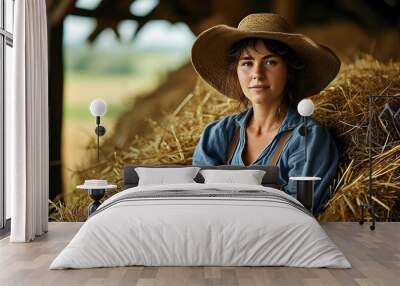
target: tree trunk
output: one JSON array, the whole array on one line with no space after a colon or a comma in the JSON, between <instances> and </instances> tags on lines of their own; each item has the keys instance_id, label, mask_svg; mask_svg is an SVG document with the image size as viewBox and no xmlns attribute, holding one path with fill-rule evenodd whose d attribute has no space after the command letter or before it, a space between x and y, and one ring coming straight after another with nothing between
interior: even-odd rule
<instances>
[{"instance_id":1,"label":"tree trunk","mask_svg":"<svg viewBox=\"0 0 400 286\"><path fill-rule=\"evenodd\" d=\"M63 82L64 78L63 61L63 49L62 45L63 41L63 22L49 28L49 110L49 158L50 162L49 175L49 199L54 200L58 194L62 194L62 180L61 147L62 123L63 97Z\"/></svg>"}]
</instances>

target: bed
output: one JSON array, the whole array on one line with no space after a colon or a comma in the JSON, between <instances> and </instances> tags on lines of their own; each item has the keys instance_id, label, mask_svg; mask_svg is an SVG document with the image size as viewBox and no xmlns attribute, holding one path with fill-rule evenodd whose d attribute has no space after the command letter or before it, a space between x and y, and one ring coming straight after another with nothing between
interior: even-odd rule
<instances>
[{"instance_id":1,"label":"bed","mask_svg":"<svg viewBox=\"0 0 400 286\"><path fill-rule=\"evenodd\" d=\"M124 190L104 201L95 213L88 219L75 236L50 265L50 269L109 267L136 265L153 266L276 266L309 267L350 268L350 263L327 235L313 216L295 199L280 190L279 179L279 168L270 166L253 166L249 167L227 166L194 166L201 170L195 176L193 182L144 185L138 185L139 177L136 171L145 166L132 165L124 167ZM233 182L223 183L204 181L206 170L236 170L243 173L250 169L264 171L259 185ZM163 166L164 168L177 169L176 166ZM159 166L153 166L160 170Z\"/></svg>"}]
</instances>

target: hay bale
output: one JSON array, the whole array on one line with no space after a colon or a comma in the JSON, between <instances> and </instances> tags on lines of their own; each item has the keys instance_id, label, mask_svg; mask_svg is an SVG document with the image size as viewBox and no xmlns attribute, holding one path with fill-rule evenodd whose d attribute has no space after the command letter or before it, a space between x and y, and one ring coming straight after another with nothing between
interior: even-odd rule
<instances>
[{"instance_id":1,"label":"hay bale","mask_svg":"<svg viewBox=\"0 0 400 286\"><path fill-rule=\"evenodd\" d=\"M315 118L332 130L341 147L340 170L336 183L332 187L333 195L328 203L325 212L318 218L322 220L339 221L359 220L360 215L360 204L366 204L369 178L367 134L368 124L368 96L377 96L394 95L400 92L400 62L393 62L381 63L368 56L364 56L352 64L344 65L338 77L329 87L312 98L316 103L316 111ZM374 192L373 199L377 208L378 216L385 216L400 212L399 200L400 190L400 134L396 134L393 126L387 128L374 116L372 124L372 153L373 159L372 188ZM383 109L386 100L377 100L372 107L375 111L373 115ZM398 108L400 107L400 99L391 103ZM367 217L371 217L367 212ZM400 129L399 121L397 122Z\"/></svg>"},{"instance_id":2,"label":"hay bale","mask_svg":"<svg viewBox=\"0 0 400 286\"><path fill-rule=\"evenodd\" d=\"M330 188L333 195L328 203L325 212L318 218L322 220L340 220L345 221L358 219L360 215L359 205L366 202L366 193L368 189L368 176L366 136L368 121L368 95L392 95L400 91L400 62L381 63L366 55L349 64L343 65L338 77L321 93L312 97L316 107L315 117L320 123L329 128L338 141L341 151L339 175ZM201 133L206 124L229 114L241 111L237 102L217 93L199 80L194 89L182 102L179 107L160 122L146 119L152 130L147 136L135 136L129 145L123 148L119 147L111 141L102 146L103 160L97 164L95 157L83 163L82 167L76 174L81 180L99 177L118 184L120 190L122 186L122 167L127 164L191 164L192 155ZM400 207L398 200L400 193L400 154L399 141L385 139L383 143L381 137L373 138L374 170L373 185L377 190L374 196L378 213L382 215L399 211ZM79 204L70 203L66 206L62 204L54 205L55 211L51 217L56 220L84 220L86 216L86 207L89 202L88 197L81 194L76 197ZM95 149L94 140L87 148ZM383 103L374 105L381 109ZM376 129L380 126L376 123Z\"/></svg>"}]
</instances>

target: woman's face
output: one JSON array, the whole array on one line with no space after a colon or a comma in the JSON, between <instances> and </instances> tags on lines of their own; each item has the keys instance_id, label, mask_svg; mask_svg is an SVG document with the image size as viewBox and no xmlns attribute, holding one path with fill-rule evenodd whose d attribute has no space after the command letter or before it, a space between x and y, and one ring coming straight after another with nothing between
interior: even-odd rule
<instances>
[{"instance_id":1,"label":"woman's face","mask_svg":"<svg viewBox=\"0 0 400 286\"><path fill-rule=\"evenodd\" d=\"M285 86L287 78L287 66L283 59L278 55L274 54L268 50L262 41L258 40L255 45L255 49L251 46L244 49L240 57L237 68L238 79L242 90L244 94L250 101L253 105L258 104L269 104L272 102L280 102Z\"/></svg>"}]
</instances>

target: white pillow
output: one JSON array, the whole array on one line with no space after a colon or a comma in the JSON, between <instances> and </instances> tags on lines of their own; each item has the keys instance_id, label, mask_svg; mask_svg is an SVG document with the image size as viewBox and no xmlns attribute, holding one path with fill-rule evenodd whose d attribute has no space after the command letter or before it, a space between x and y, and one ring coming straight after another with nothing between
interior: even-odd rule
<instances>
[{"instance_id":1,"label":"white pillow","mask_svg":"<svg viewBox=\"0 0 400 286\"><path fill-rule=\"evenodd\" d=\"M204 178L206 183L227 183L244 184L257 185L261 185L263 177L266 172L262 170L227 170L209 169L201 170L200 173Z\"/></svg>"},{"instance_id":2,"label":"white pillow","mask_svg":"<svg viewBox=\"0 0 400 286\"><path fill-rule=\"evenodd\" d=\"M139 176L138 186L157 185L172 184L195 183L194 179L201 168L197 167L182 167L174 168L168 167L162 168L158 168L136 167L135 170Z\"/></svg>"}]
</instances>

